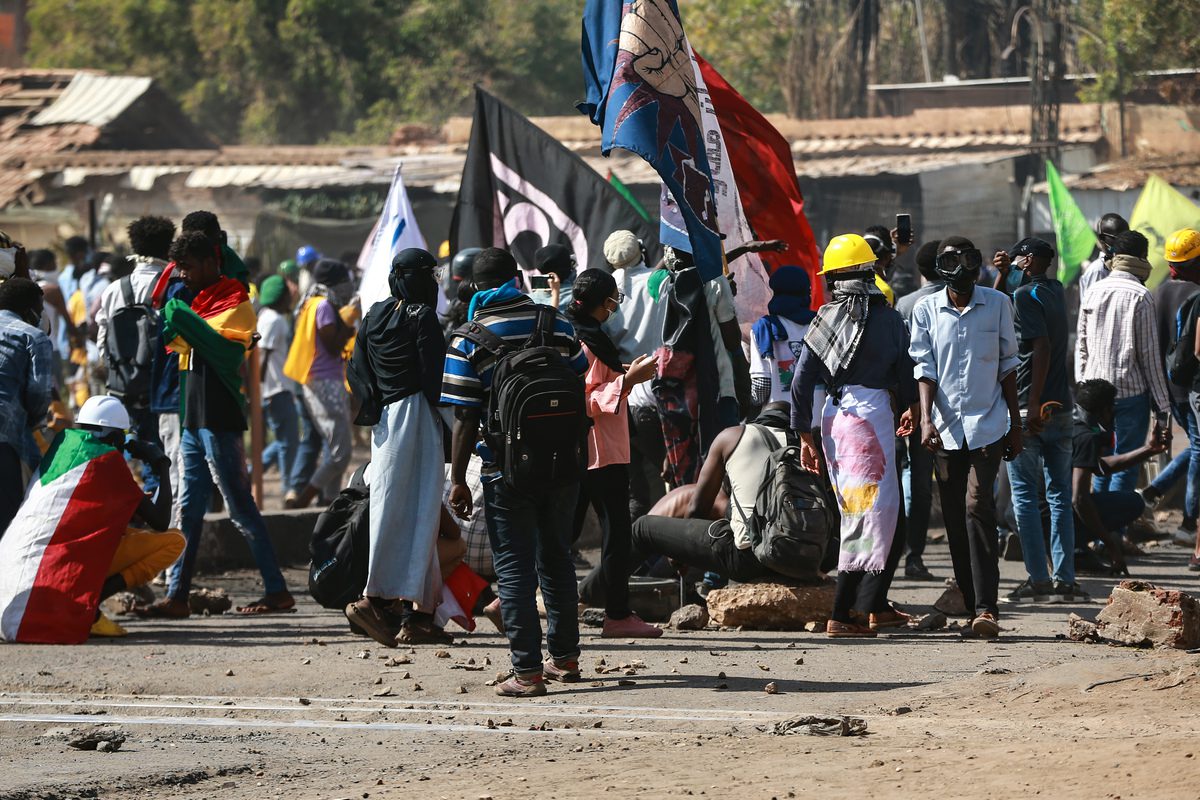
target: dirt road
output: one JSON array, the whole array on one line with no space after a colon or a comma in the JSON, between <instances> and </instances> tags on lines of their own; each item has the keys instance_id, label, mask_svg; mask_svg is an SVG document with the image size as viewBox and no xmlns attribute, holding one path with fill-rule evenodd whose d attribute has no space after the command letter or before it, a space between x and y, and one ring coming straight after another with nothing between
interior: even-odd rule
<instances>
[{"instance_id":1,"label":"dirt road","mask_svg":"<svg viewBox=\"0 0 1200 800\"><path fill-rule=\"evenodd\" d=\"M1200 795L1199 657L1077 644L1060 638L1070 609L1092 617L1101 605L1004 610L1005 637L996 644L961 640L955 632L898 633L871 641L833 641L821 635L726 631L674 632L650 642L600 640L595 629L584 628L584 682L532 702L498 699L486 683L508 663L504 641L486 623L451 646L390 650L349 634L341 617L306 600L295 615L248 619L224 616L173 622L128 621L130 638L70 647L0 646L0 798L319 798L642 797L912 797L1194 798ZM774 723L805 714L852 714L866 719L869 734L857 738L769 734ZM1134 575L1176 588L1195 588L1184 549L1163 546L1135 564ZM96 726L118 729L128 738L116 753L79 751L66 746L72 735ZM942 586L897 580L892 597L911 606L933 603ZM240 574L203 578L243 601L256 593L252 575ZM945 547L932 547L927 562L940 577L950 574ZM1005 591L1021 576L1019 564L1002 564ZM1108 581L1084 581L1095 597L1107 596ZM290 572L292 585L303 586L302 574Z\"/></svg>"}]
</instances>

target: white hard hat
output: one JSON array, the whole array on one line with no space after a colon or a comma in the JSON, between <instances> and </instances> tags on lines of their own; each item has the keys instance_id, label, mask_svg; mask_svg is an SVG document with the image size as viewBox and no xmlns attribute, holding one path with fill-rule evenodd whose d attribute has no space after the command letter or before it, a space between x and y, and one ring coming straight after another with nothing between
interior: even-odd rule
<instances>
[{"instance_id":1,"label":"white hard hat","mask_svg":"<svg viewBox=\"0 0 1200 800\"><path fill-rule=\"evenodd\" d=\"M128 413L124 405L118 398L108 395L97 395L89 398L80 409L76 417L77 424L108 428L124 431L130 429L130 421Z\"/></svg>"}]
</instances>

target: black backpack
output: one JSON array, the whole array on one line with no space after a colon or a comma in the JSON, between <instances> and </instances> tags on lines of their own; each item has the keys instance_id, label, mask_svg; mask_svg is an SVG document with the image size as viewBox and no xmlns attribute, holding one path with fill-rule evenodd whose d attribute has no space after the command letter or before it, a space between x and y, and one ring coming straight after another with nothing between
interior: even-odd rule
<instances>
[{"instance_id":1,"label":"black backpack","mask_svg":"<svg viewBox=\"0 0 1200 800\"><path fill-rule=\"evenodd\" d=\"M1200 294L1194 294L1185 301L1176 315L1176 339L1169 349L1166 360L1167 374L1170 381L1179 387L1191 389L1195 382L1200 365L1195 355L1195 347L1197 323L1197 304L1200 300Z\"/></svg>"},{"instance_id":2,"label":"black backpack","mask_svg":"<svg viewBox=\"0 0 1200 800\"><path fill-rule=\"evenodd\" d=\"M365 487L352 485L342 491L317 519L310 541L309 593L323 608L341 610L361 597L367 581L369 561L369 492Z\"/></svg>"},{"instance_id":3,"label":"black backpack","mask_svg":"<svg viewBox=\"0 0 1200 800\"><path fill-rule=\"evenodd\" d=\"M538 309L533 333L519 346L512 346L480 324L472 322L460 330L460 335L496 356L484 422L484 437L499 465L505 480L513 489L531 494L577 482L586 466L586 433L589 421L585 406L583 381L553 344L556 312L553 307L541 305Z\"/></svg>"},{"instance_id":4,"label":"black backpack","mask_svg":"<svg viewBox=\"0 0 1200 800\"><path fill-rule=\"evenodd\" d=\"M140 302L135 298L131 278L125 275L118 283L125 303L110 316L106 337L108 377L106 386L109 393L121 399L126 406L143 407L148 406L152 384L152 370L161 324L158 314L148 302Z\"/></svg>"},{"instance_id":5,"label":"black backpack","mask_svg":"<svg viewBox=\"0 0 1200 800\"><path fill-rule=\"evenodd\" d=\"M757 495L752 519L743 519L752 534L752 551L759 562L779 574L806 581L816 581L828 540L833 518L819 477L801 467L800 448L792 443L784 447L762 426L747 423L746 428L757 432L768 444L771 454L765 466L765 476ZM730 504L741 515L741 508L735 503Z\"/></svg>"}]
</instances>

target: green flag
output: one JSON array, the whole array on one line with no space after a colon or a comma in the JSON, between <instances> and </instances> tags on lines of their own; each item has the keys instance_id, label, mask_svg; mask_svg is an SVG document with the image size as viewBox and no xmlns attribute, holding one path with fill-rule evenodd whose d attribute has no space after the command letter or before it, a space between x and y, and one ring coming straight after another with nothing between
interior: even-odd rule
<instances>
[{"instance_id":1,"label":"green flag","mask_svg":"<svg viewBox=\"0 0 1200 800\"><path fill-rule=\"evenodd\" d=\"M1129 219L1130 227L1146 236L1149 244L1149 259L1154 268L1147 285L1152 288L1166 278L1169 272L1164 250L1166 239L1175 231L1182 228L1200 228L1200 207L1158 175L1151 173Z\"/></svg>"},{"instance_id":2,"label":"green flag","mask_svg":"<svg viewBox=\"0 0 1200 800\"><path fill-rule=\"evenodd\" d=\"M1047 159L1046 167L1049 201L1060 260L1059 280L1065 285L1071 283L1079 274L1083 263L1089 259L1097 242L1097 238L1082 212L1070 194L1053 164Z\"/></svg>"},{"instance_id":3,"label":"green flag","mask_svg":"<svg viewBox=\"0 0 1200 800\"><path fill-rule=\"evenodd\" d=\"M644 220L651 221L649 214L633 195L626 185L622 182L610 171L608 177L610 183L627 201Z\"/></svg>"}]
</instances>

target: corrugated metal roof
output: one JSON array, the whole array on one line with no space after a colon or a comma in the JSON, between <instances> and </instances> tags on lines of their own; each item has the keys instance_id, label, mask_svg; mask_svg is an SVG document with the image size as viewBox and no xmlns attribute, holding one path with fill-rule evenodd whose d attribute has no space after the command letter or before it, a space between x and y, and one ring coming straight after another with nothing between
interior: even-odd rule
<instances>
[{"instance_id":1,"label":"corrugated metal roof","mask_svg":"<svg viewBox=\"0 0 1200 800\"><path fill-rule=\"evenodd\" d=\"M1133 158L1099 165L1085 173L1063 176L1064 184L1073 191L1115 191L1119 192L1142 189L1151 174L1157 174L1176 187L1200 187L1200 157L1193 153L1181 154ZM1047 183L1041 182L1032 187L1035 193L1047 192Z\"/></svg>"},{"instance_id":2,"label":"corrugated metal roof","mask_svg":"<svg viewBox=\"0 0 1200 800\"><path fill-rule=\"evenodd\" d=\"M153 79L147 77L107 76L81 73L74 78L63 93L48 107L39 113L29 124L36 126L44 126L76 123L102 127L115 119L150 88Z\"/></svg>"}]
</instances>

